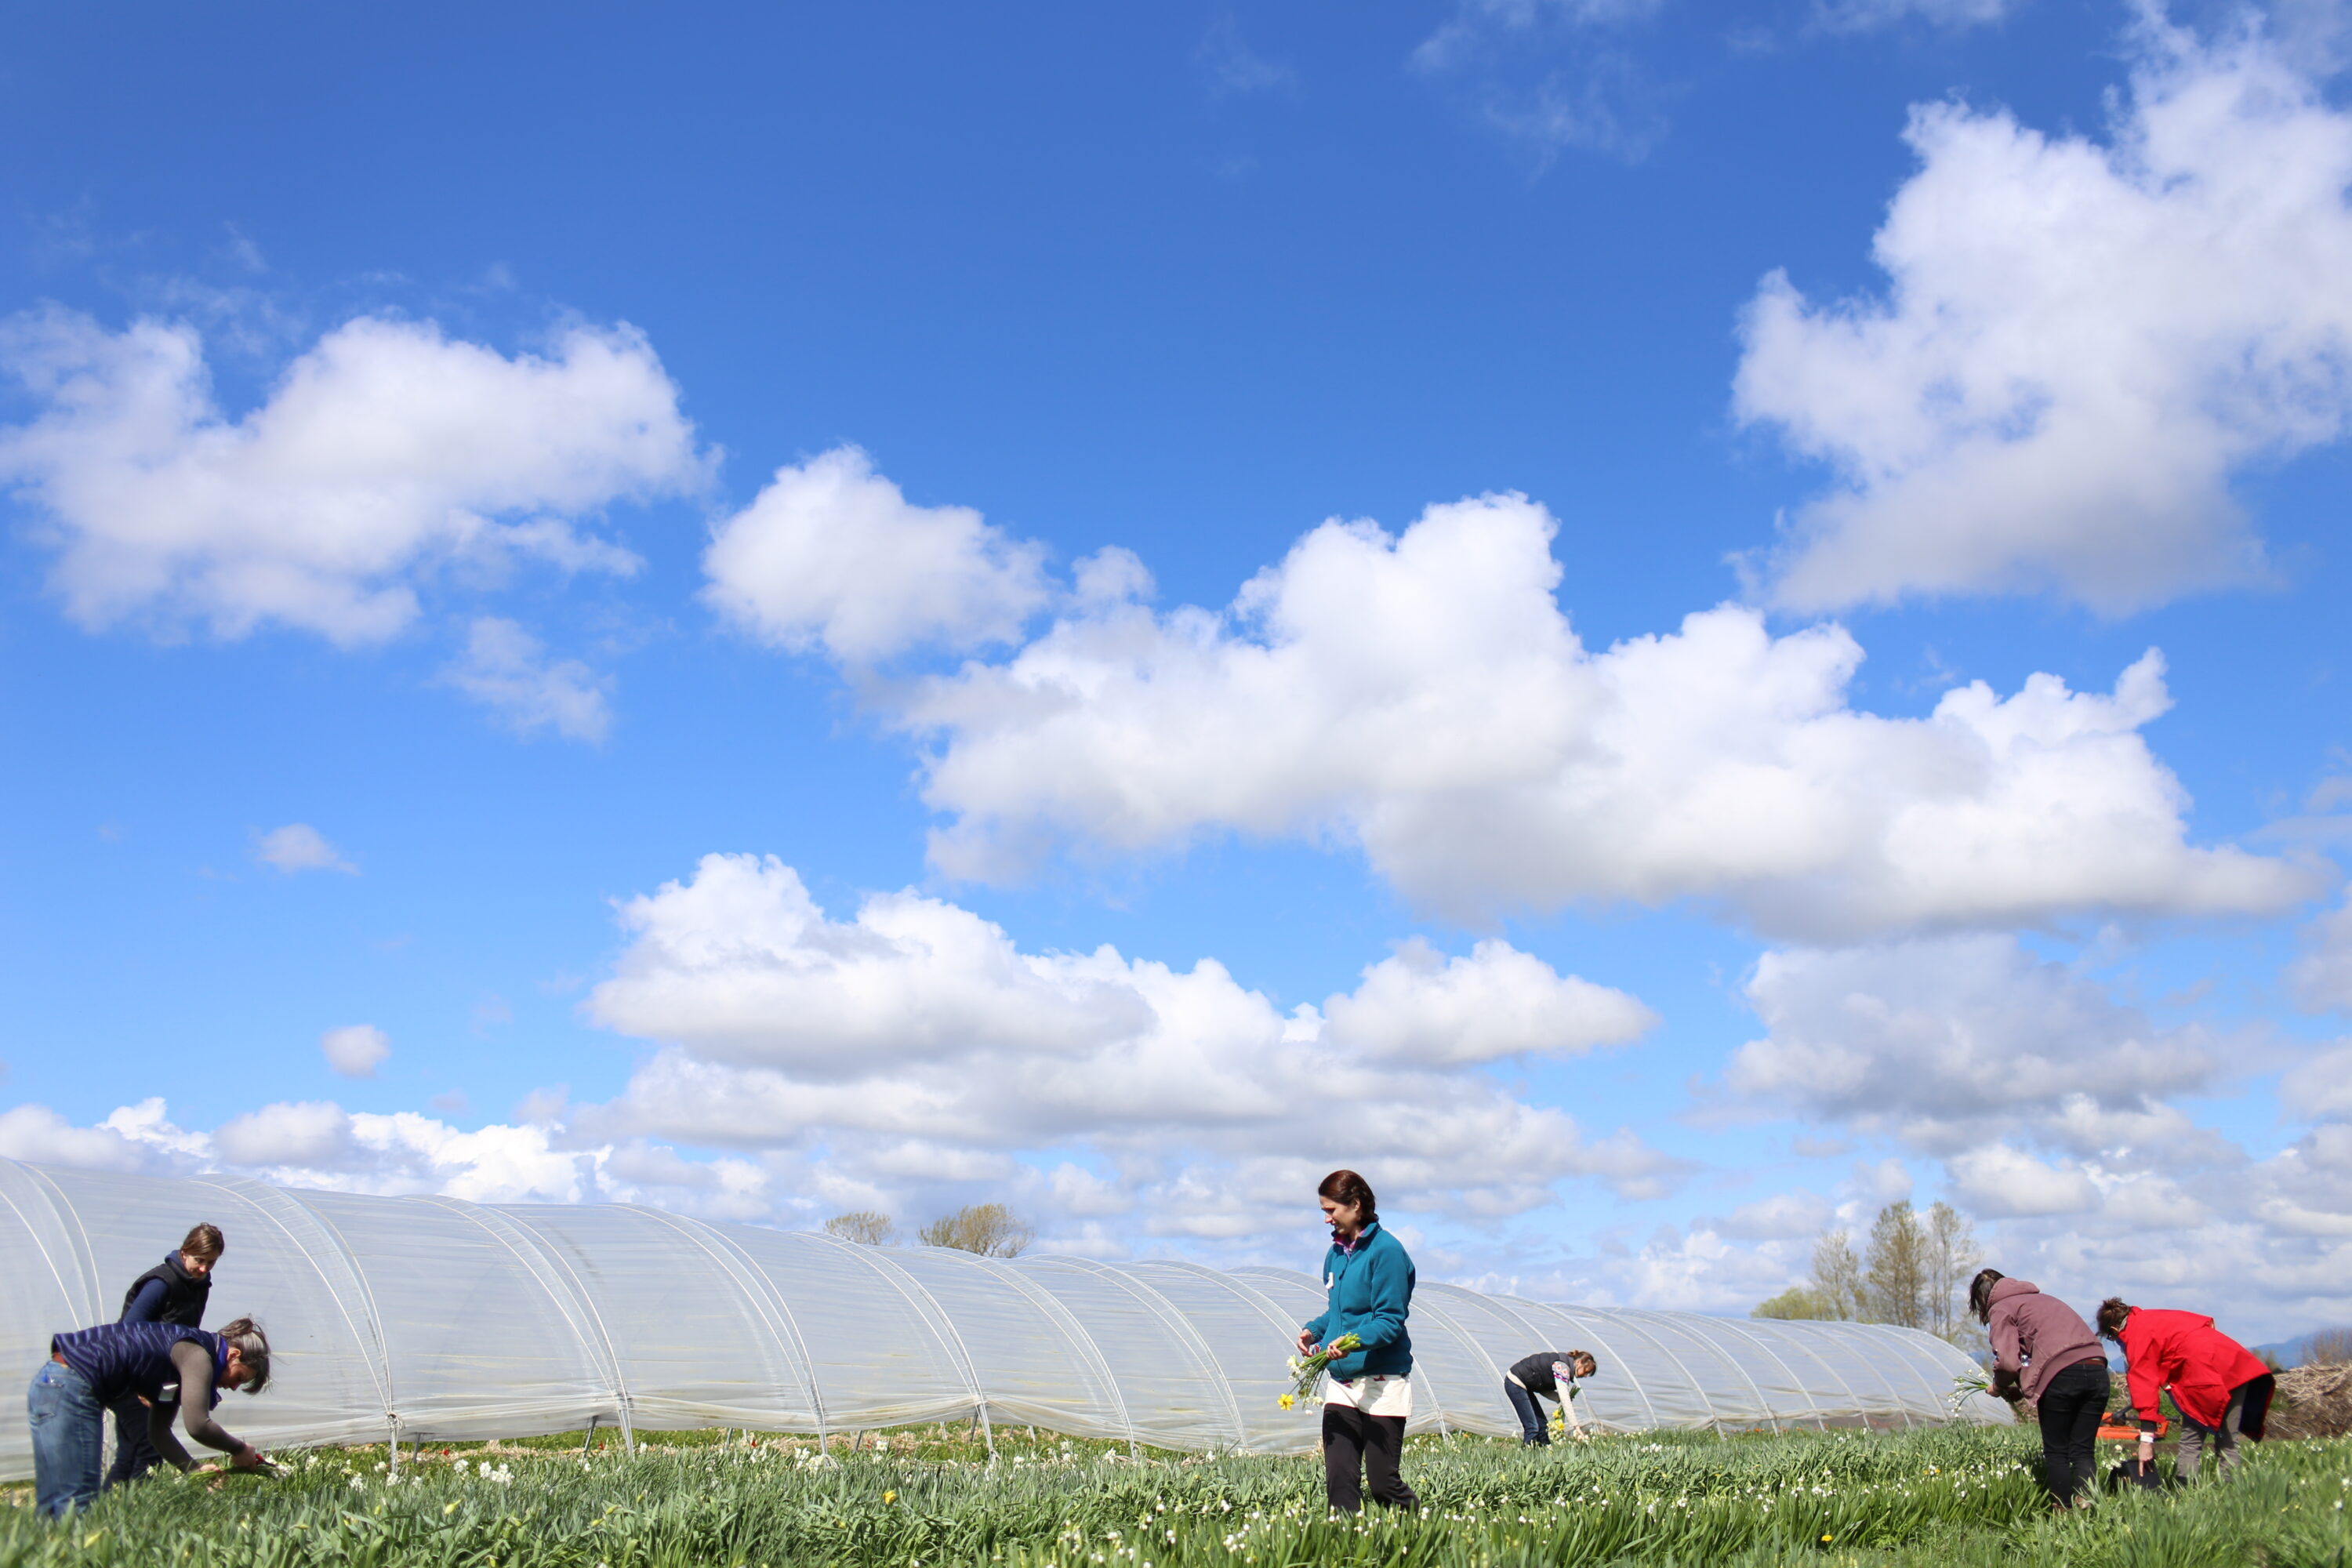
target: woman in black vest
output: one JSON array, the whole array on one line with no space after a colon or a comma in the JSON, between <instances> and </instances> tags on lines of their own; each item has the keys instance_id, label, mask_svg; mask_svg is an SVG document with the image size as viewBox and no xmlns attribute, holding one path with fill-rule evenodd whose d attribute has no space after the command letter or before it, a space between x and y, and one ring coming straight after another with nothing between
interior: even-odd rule
<instances>
[{"instance_id":1,"label":"woman in black vest","mask_svg":"<svg viewBox=\"0 0 2352 1568\"><path fill-rule=\"evenodd\" d=\"M1549 1397L1559 1403L1564 1421L1575 1423L1575 1434L1580 1440L1586 1436L1570 1405L1578 1381L1597 1374L1597 1361L1589 1352L1579 1349L1564 1352L1553 1351L1538 1352L1514 1363L1507 1372L1504 1391L1521 1424L1524 1444L1530 1446L1549 1446L1550 1438L1538 1397Z\"/></svg>"},{"instance_id":2,"label":"woman in black vest","mask_svg":"<svg viewBox=\"0 0 2352 1568\"><path fill-rule=\"evenodd\" d=\"M211 1284L210 1273L226 1248L223 1234L215 1225L202 1222L190 1230L178 1248L134 1280L126 1294L120 1322L157 1322L172 1326L200 1327ZM115 1457L103 1483L109 1488L139 1477L162 1461L148 1437L148 1405L136 1395L127 1394L111 1405L116 1433Z\"/></svg>"}]
</instances>

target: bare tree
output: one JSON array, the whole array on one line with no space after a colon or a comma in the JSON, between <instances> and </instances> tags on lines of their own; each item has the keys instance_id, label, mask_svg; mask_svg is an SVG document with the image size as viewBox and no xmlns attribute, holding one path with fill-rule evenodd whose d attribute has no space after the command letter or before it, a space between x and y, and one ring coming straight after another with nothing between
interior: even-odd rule
<instances>
[{"instance_id":1,"label":"bare tree","mask_svg":"<svg viewBox=\"0 0 2352 1568\"><path fill-rule=\"evenodd\" d=\"M2352 1329L2338 1328L2315 1333L2309 1338L2302 1358L2302 1364L2329 1366L2352 1363Z\"/></svg>"},{"instance_id":2,"label":"bare tree","mask_svg":"<svg viewBox=\"0 0 2352 1568\"><path fill-rule=\"evenodd\" d=\"M986 1257L1013 1258L1025 1250L1034 1238L1034 1230L1003 1204L990 1203L968 1206L923 1226L918 1237L923 1245L963 1250Z\"/></svg>"},{"instance_id":3,"label":"bare tree","mask_svg":"<svg viewBox=\"0 0 2352 1568\"><path fill-rule=\"evenodd\" d=\"M1813 1247L1811 1279L1757 1305L1751 1315L1761 1318L1879 1321L1927 1329L1958 1341L1967 1334L1954 1296L1979 1258L1969 1221L1945 1204L1936 1205L1925 1223L1906 1200L1880 1209L1860 1257L1853 1235L1843 1227L1824 1231Z\"/></svg>"},{"instance_id":4,"label":"bare tree","mask_svg":"<svg viewBox=\"0 0 2352 1568\"><path fill-rule=\"evenodd\" d=\"M1814 1247L1811 1262L1812 1275L1810 1290L1817 1300L1820 1317L1836 1320L1852 1320L1860 1316L1864 1308L1862 1267L1854 1252L1850 1233L1841 1227L1825 1232Z\"/></svg>"},{"instance_id":5,"label":"bare tree","mask_svg":"<svg viewBox=\"0 0 2352 1568\"><path fill-rule=\"evenodd\" d=\"M896 1238L896 1227L890 1216L877 1211L854 1211L836 1215L824 1222L824 1229L835 1237L862 1245L879 1246L890 1244Z\"/></svg>"},{"instance_id":6,"label":"bare tree","mask_svg":"<svg viewBox=\"0 0 2352 1568\"><path fill-rule=\"evenodd\" d=\"M1907 1199L1882 1208L1873 1225L1867 1245L1866 1296L1869 1320L1917 1329L1928 1325L1929 1252L1927 1234Z\"/></svg>"},{"instance_id":7,"label":"bare tree","mask_svg":"<svg viewBox=\"0 0 2352 1568\"><path fill-rule=\"evenodd\" d=\"M1979 1331L1967 1310L1963 1294L1969 1279L1983 1258L1974 1237L1971 1221L1940 1200L1930 1208L1927 1223L1927 1327L1929 1331L1958 1345L1973 1340Z\"/></svg>"}]
</instances>

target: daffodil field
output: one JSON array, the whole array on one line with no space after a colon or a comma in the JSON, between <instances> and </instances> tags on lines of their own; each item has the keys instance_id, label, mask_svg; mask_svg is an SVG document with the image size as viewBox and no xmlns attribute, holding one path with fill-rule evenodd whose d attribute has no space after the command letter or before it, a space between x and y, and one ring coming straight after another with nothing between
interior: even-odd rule
<instances>
[{"instance_id":1,"label":"daffodil field","mask_svg":"<svg viewBox=\"0 0 2352 1568\"><path fill-rule=\"evenodd\" d=\"M646 1446L635 1457L551 1444L429 1449L392 1468L383 1447L289 1455L278 1477L160 1477L104 1499L94 1510L55 1524L36 1520L20 1488L0 1516L0 1563L244 1568L782 1568L786 1564L1013 1564L1023 1568L1281 1568L1313 1563L1460 1568L1542 1563L1878 1563L2106 1564L2352 1565L2352 1440L2265 1445L2228 1484L2103 1497L2095 1507L2054 1516L2021 1462L2036 1452L2032 1436L2016 1430L1613 1439L1538 1451L1481 1440L1414 1439L1405 1468L1424 1505L1415 1517L1330 1518L1322 1507L1320 1468L1313 1458L1132 1457L1108 1446L999 1431L995 1462L984 1461L961 1429L929 1428L846 1451L802 1438L696 1439Z\"/></svg>"}]
</instances>

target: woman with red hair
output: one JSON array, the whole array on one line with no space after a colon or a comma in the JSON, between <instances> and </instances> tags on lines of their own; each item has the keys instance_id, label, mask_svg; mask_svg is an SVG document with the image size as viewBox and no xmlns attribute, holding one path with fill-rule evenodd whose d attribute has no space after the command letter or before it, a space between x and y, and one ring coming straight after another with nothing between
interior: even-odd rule
<instances>
[{"instance_id":1,"label":"woman with red hair","mask_svg":"<svg viewBox=\"0 0 2352 1568\"><path fill-rule=\"evenodd\" d=\"M2237 1342L2215 1330L2213 1318L2180 1310L2139 1309L2110 1297L2097 1310L2100 1335L2120 1343L2128 1361L2128 1389L2140 1426L2139 1460L2143 1471L2151 1466L2159 1398L2168 1386L2185 1420L2176 1463L2177 1476L2185 1482L2196 1477L2205 1440L2214 1441L2220 1472L2226 1477L2237 1467L2239 1436L2261 1441L2274 1385L2272 1370Z\"/></svg>"}]
</instances>

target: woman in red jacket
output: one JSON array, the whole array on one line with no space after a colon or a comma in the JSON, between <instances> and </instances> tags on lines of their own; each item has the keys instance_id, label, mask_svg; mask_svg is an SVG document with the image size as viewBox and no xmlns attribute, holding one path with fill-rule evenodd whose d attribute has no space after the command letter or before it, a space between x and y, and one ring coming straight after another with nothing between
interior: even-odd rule
<instances>
[{"instance_id":1,"label":"woman in red jacket","mask_svg":"<svg viewBox=\"0 0 2352 1568\"><path fill-rule=\"evenodd\" d=\"M2154 1433L2161 1392L2168 1386L2185 1420L2176 1466L2180 1479L2194 1479L2206 1438L2214 1440L2221 1472L2226 1477L2238 1463L2239 1435L2261 1441L2275 1382L2270 1369L2238 1342L2215 1330L2213 1318L2185 1311L2139 1309L2110 1297L2097 1310L2099 1333L2121 1345L2128 1361L2128 1388L2140 1427L2139 1458L2144 1468L2152 1463Z\"/></svg>"}]
</instances>

